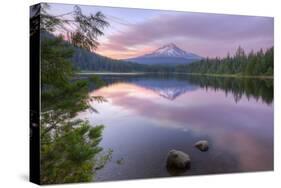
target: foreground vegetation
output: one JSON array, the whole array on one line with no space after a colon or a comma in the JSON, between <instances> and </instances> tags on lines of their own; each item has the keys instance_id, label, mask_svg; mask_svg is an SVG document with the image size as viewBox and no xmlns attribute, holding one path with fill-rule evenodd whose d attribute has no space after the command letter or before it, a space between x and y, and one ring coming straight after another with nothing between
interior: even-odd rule
<instances>
[{"instance_id":1,"label":"foreground vegetation","mask_svg":"<svg viewBox=\"0 0 281 188\"><path fill-rule=\"evenodd\" d=\"M92 181L95 171L103 166L108 159L110 159L111 151L101 153L102 149L99 145L102 138L103 125L98 125L93 127L86 121L75 118L79 112L90 108L88 93L89 87L88 82L79 80L75 81L71 81L74 73L69 59L73 56L72 50L64 46L62 38L54 40L42 40L41 87L41 147L41 183L45 184L77 182L88 181ZM103 100L101 96L92 99Z\"/></svg>"},{"instance_id":2,"label":"foreground vegetation","mask_svg":"<svg viewBox=\"0 0 281 188\"><path fill-rule=\"evenodd\" d=\"M64 32L69 36L67 44L62 37L52 38L41 38L41 107L40 142L41 146L40 155L40 184L47 184L68 183L93 181L95 172L103 167L111 157L111 150L103 152L103 149L99 145L102 138L103 125L90 125L88 121L77 119L77 114L82 111L89 109L93 110L90 104L91 99L101 102L105 101L102 96L98 96L92 97L88 96L89 86L88 81L73 79L75 72L72 61L74 53L73 48L68 44L89 50L96 48L98 44L97 37L103 34L101 29L108 24L103 14L99 11L94 15L87 16L83 15L79 7L75 6L73 11L67 14L73 16L73 20L64 19L63 15L53 16L48 14L47 10L50 5L43 3L33 7L34 17L39 16L41 17L40 23L33 22L40 25L40 32L53 32L55 31ZM96 77L90 80L96 85L100 85L100 80ZM70 23L74 29L70 31L64 28ZM33 28L39 27L38 25L32 25Z\"/></svg>"}]
</instances>

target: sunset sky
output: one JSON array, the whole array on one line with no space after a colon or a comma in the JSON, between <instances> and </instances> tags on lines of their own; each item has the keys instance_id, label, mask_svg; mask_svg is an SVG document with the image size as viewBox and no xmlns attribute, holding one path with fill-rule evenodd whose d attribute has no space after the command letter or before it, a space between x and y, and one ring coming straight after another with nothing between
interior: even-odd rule
<instances>
[{"instance_id":1,"label":"sunset sky","mask_svg":"<svg viewBox=\"0 0 281 188\"><path fill-rule=\"evenodd\" d=\"M96 52L102 55L118 59L124 59L141 55L152 51L168 43L173 43L187 52L192 52L204 57L224 57L229 51L232 55L239 45L243 47L246 51L263 49L273 46L273 18L267 17L243 16L238 16L219 14L196 13L139 9L118 8L91 6L79 6L86 15L100 11L105 15L110 26L104 30L105 35L99 38L100 45ZM73 5L57 4L50 4L52 8L48 11L54 15L62 14L73 10Z\"/></svg>"}]
</instances>

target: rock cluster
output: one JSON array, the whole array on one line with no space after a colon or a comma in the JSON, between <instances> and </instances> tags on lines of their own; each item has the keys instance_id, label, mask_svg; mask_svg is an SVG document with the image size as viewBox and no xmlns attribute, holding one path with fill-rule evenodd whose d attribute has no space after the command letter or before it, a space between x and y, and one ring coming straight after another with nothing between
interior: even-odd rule
<instances>
[{"instance_id":1,"label":"rock cluster","mask_svg":"<svg viewBox=\"0 0 281 188\"><path fill-rule=\"evenodd\" d=\"M178 169L185 170L190 168L191 164L191 160L190 156L186 153L182 151L176 150L173 149L168 152L168 155L166 161L166 165L168 169ZM200 151L205 152L209 150L209 145L207 140L200 140L194 144L194 147L198 148Z\"/></svg>"}]
</instances>

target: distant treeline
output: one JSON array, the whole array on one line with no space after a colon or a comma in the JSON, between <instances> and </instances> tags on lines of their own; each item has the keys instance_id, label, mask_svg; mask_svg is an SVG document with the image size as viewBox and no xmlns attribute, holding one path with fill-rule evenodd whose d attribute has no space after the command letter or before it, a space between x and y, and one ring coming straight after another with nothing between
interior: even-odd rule
<instances>
[{"instance_id":1,"label":"distant treeline","mask_svg":"<svg viewBox=\"0 0 281 188\"><path fill-rule=\"evenodd\" d=\"M73 59L74 67L79 70L82 71L90 71L111 72L165 72L174 71L174 68L170 66L160 65L146 65L119 60L112 59L86 50L81 48L73 47L74 53Z\"/></svg>"},{"instance_id":2,"label":"distant treeline","mask_svg":"<svg viewBox=\"0 0 281 188\"><path fill-rule=\"evenodd\" d=\"M127 61L113 59L94 53L82 48L76 47L68 43L73 49L74 55L72 60L75 68L79 71L87 71L110 72L156 72L171 73L175 72L184 73L216 74L234 74L254 76L273 76L273 61L274 57L273 55L274 51L273 47L269 48L264 52L262 49L256 52L252 51L247 55L243 49L239 46L236 52L233 56L228 55L224 58L207 58L190 64L178 65L174 66L170 65L147 65L129 62ZM49 33L42 33L43 38L47 38L52 39L56 37Z\"/></svg>"},{"instance_id":3,"label":"distant treeline","mask_svg":"<svg viewBox=\"0 0 281 188\"><path fill-rule=\"evenodd\" d=\"M262 49L256 52L251 51L249 54L246 54L244 50L239 46L234 56L230 56L229 54L224 58L212 58L214 59L207 58L190 64L173 66L169 65L146 65L128 62L120 60L116 60L112 59L92 53L83 49L75 48L74 59L73 57L74 66L78 69L82 71L90 71L113 72L163 72L170 73L174 72L185 73L213 74L230 74L256 76L273 76L273 47L269 48L264 52Z\"/></svg>"},{"instance_id":4,"label":"distant treeline","mask_svg":"<svg viewBox=\"0 0 281 188\"><path fill-rule=\"evenodd\" d=\"M209 74L237 74L241 75L264 76L273 76L273 71L274 51L273 47L269 48L264 52L262 49L257 52L252 51L247 55L243 49L239 46L234 56L227 55L227 57L223 58L217 58L211 59L207 58L190 64L182 65L178 65L175 71L178 72L194 73Z\"/></svg>"}]
</instances>

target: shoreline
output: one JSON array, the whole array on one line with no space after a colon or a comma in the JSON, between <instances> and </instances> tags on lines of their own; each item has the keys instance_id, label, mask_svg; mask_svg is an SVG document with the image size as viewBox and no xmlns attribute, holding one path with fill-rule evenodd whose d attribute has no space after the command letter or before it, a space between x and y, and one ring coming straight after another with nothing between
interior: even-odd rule
<instances>
[{"instance_id":1,"label":"shoreline","mask_svg":"<svg viewBox=\"0 0 281 188\"><path fill-rule=\"evenodd\" d=\"M77 75L135 75L154 74L179 74L186 75L203 76L216 77L235 78L246 78L263 79L267 79L274 80L274 76L261 76L247 75L229 74L214 74L196 73L191 73L173 72L78 72Z\"/></svg>"},{"instance_id":2,"label":"shoreline","mask_svg":"<svg viewBox=\"0 0 281 188\"><path fill-rule=\"evenodd\" d=\"M147 72L119 72L121 73L117 72L79 72L75 74L82 75L140 75L147 74Z\"/></svg>"},{"instance_id":3,"label":"shoreline","mask_svg":"<svg viewBox=\"0 0 281 188\"><path fill-rule=\"evenodd\" d=\"M218 77L223 77L238 78L248 78L263 79L272 79L273 81L274 77L275 76L261 76L249 75L245 75L229 74L211 74L195 73L183 73L185 74L194 75L203 76Z\"/></svg>"}]
</instances>

